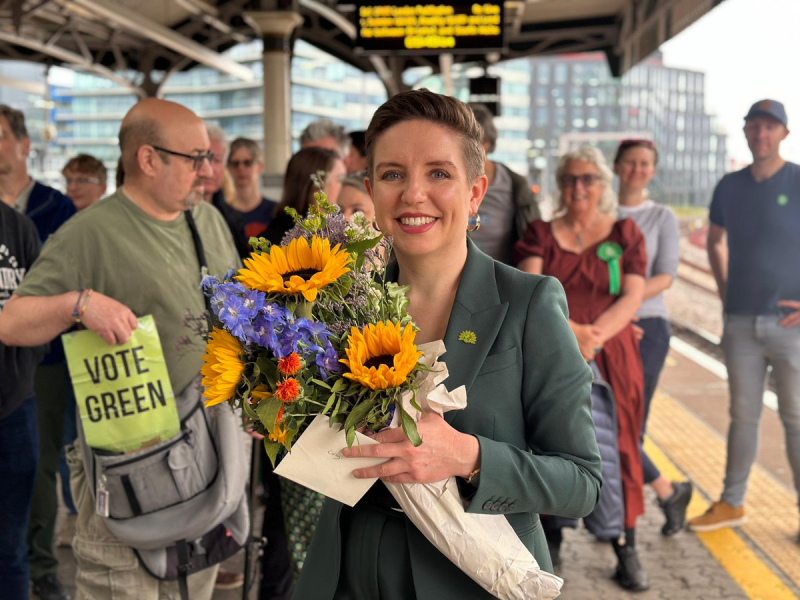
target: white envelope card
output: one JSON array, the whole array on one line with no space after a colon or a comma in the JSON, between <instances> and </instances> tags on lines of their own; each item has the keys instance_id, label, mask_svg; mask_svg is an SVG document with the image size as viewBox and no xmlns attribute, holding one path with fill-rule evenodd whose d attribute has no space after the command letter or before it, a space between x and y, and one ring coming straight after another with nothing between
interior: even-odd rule
<instances>
[{"instance_id":1,"label":"white envelope card","mask_svg":"<svg viewBox=\"0 0 800 600\"><path fill-rule=\"evenodd\" d=\"M275 469L275 473L351 507L357 503L375 482L378 478L366 479L356 479L352 474L354 469L373 466L386 461L386 458L345 458L341 452L347 445L344 431L339 425L329 426L329 417L318 414L292 448L292 451L284 457ZM378 443L364 435L356 432L356 440L353 447Z\"/></svg>"}]
</instances>

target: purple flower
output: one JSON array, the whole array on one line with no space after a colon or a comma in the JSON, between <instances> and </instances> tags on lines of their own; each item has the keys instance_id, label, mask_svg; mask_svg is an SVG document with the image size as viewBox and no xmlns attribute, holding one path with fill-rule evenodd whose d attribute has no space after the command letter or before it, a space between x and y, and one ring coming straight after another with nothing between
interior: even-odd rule
<instances>
[{"instance_id":1,"label":"purple flower","mask_svg":"<svg viewBox=\"0 0 800 600\"><path fill-rule=\"evenodd\" d=\"M324 352L318 353L316 357L315 362L319 368L325 380L329 378L331 374L341 372L343 369L342 365L339 361L339 357L330 341L327 341Z\"/></svg>"}]
</instances>

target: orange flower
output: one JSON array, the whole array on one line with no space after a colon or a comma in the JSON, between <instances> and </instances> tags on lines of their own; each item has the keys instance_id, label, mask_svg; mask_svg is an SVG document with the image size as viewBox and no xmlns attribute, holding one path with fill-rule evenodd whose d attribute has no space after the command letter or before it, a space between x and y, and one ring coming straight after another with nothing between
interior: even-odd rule
<instances>
[{"instance_id":1,"label":"orange flower","mask_svg":"<svg viewBox=\"0 0 800 600\"><path fill-rule=\"evenodd\" d=\"M280 423L282 421L284 413L284 408L283 403L279 408L276 418L276 424Z\"/></svg>"},{"instance_id":2,"label":"orange flower","mask_svg":"<svg viewBox=\"0 0 800 600\"><path fill-rule=\"evenodd\" d=\"M283 375L290 376L297 374L302 367L302 362L297 353L293 352L290 355L279 360L278 365L278 369Z\"/></svg>"},{"instance_id":3,"label":"orange flower","mask_svg":"<svg viewBox=\"0 0 800 600\"><path fill-rule=\"evenodd\" d=\"M275 396L283 402L286 403L290 403L296 400L300 393L300 386L298 381L294 378L287 378L277 386Z\"/></svg>"}]
</instances>

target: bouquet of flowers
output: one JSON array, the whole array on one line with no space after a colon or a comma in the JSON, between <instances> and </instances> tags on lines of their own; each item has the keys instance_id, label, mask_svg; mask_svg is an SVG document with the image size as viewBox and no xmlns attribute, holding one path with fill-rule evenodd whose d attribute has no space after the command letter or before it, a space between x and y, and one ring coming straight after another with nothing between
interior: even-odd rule
<instances>
[{"instance_id":1,"label":"bouquet of flowers","mask_svg":"<svg viewBox=\"0 0 800 600\"><path fill-rule=\"evenodd\" d=\"M281 246L272 246L265 239L251 240L254 250L241 269L227 273L222 280L207 275L201 284L210 301L212 325L201 370L207 406L227 402L242 410L264 436L267 452L274 465L281 450L291 451L292 442L314 416L325 415L345 429L347 445L354 443L356 430L367 428L375 432L386 426L398 410L405 433L416 446L421 443L414 421L402 407L401 393L414 390L416 374L427 368L419 362L420 354L414 343L416 331L406 311L407 303L404 287L382 280L389 245L360 214L347 224L337 207L329 204L322 193L317 194L317 204L303 220L294 214L296 225L285 237Z\"/></svg>"},{"instance_id":2,"label":"bouquet of flowers","mask_svg":"<svg viewBox=\"0 0 800 600\"><path fill-rule=\"evenodd\" d=\"M359 430L377 431L387 426L400 427L414 446L422 443L415 424L424 409L442 411L466 406L466 394L462 388L449 393L441 383L447 375L446 366L435 361L444 350L442 342L420 349L415 344L416 330L407 312L406 288L385 280L384 273L390 244L358 213L349 224L320 192L306 219L293 214L296 224L277 247L264 240L250 239L254 250L241 269L227 273L224 278L204 277L202 286L211 303L211 324L202 371L207 406L225 402L241 409L265 439L267 453L274 465L306 428L316 436L322 415L329 418L328 427L343 429L344 441L351 447ZM388 484L389 490L420 531L456 565L489 592L504 599L555 598L562 580L542 571L504 516L467 515L453 478L434 484ZM314 445L296 481L313 488L308 473L317 466L317 449ZM335 438L333 451L341 450L341 438ZM334 481L334 485L349 485L348 480ZM302 437L297 451L304 451Z\"/></svg>"}]
</instances>

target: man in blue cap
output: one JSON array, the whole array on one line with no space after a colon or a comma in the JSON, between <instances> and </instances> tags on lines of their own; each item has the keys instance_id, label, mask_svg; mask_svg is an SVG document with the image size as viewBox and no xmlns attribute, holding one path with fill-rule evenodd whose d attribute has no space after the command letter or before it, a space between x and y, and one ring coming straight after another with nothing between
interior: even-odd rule
<instances>
[{"instance_id":1,"label":"man in blue cap","mask_svg":"<svg viewBox=\"0 0 800 600\"><path fill-rule=\"evenodd\" d=\"M753 105L745 118L744 133L754 160L748 168L724 176L715 189L710 209L707 248L710 262L724 306L725 322L723 340L731 398L725 481L722 497L705 514L689 521L689 528L695 531L709 531L743 524L745 520L744 501L750 470L756 455L764 390L768 365L776 379L779 413L785 429L787 450L796 488L800 489L800 325L800 273L796 265L800 252L800 167L780 157L780 144L789 134L786 111L781 102L763 99Z\"/></svg>"}]
</instances>

